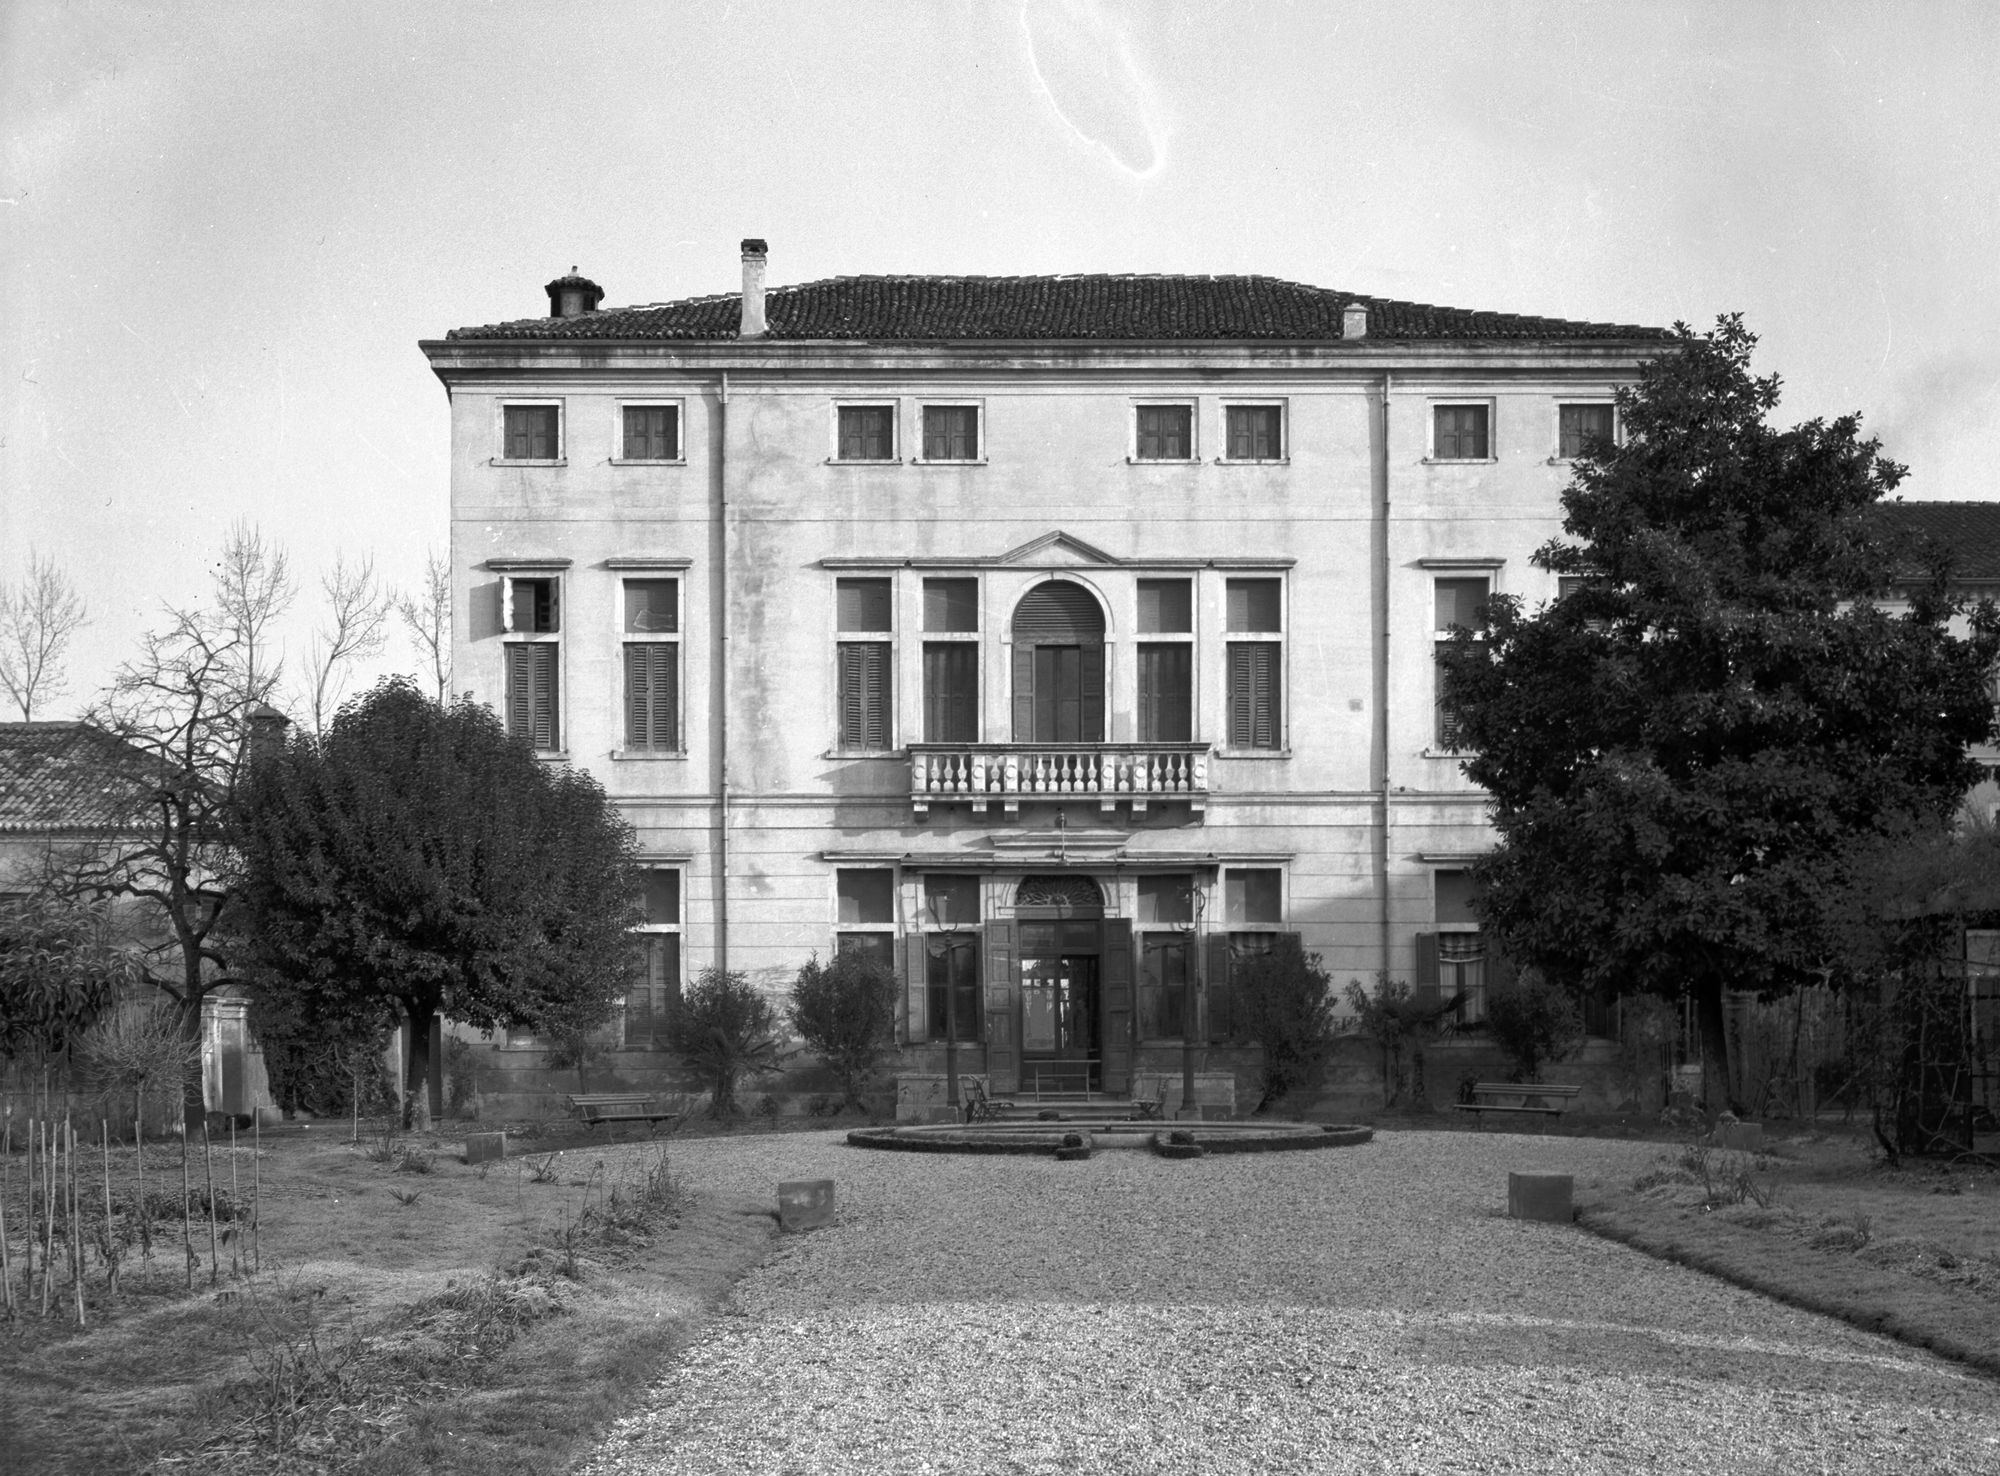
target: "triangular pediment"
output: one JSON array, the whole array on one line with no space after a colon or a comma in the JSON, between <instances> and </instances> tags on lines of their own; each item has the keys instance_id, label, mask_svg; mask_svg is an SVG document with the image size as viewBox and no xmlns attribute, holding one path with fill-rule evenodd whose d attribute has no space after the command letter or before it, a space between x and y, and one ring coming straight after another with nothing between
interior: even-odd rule
<instances>
[{"instance_id":1,"label":"triangular pediment","mask_svg":"<svg viewBox=\"0 0 2000 1476\"><path fill-rule=\"evenodd\" d=\"M1110 566L1120 564L1122 560L1062 530L1052 530L1001 555L997 561L1001 565L1020 564L1084 566Z\"/></svg>"}]
</instances>

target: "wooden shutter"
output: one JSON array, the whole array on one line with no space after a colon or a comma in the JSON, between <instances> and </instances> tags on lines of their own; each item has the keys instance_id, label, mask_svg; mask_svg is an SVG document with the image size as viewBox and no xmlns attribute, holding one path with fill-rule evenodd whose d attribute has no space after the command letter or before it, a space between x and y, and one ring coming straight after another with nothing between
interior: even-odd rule
<instances>
[{"instance_id":1,"label":"wooden shutter","mask_svg":"<svg viewBox=\"0 0 2000 1476\"><path fill-rule=\"evenodd\" d=\"M1230 991L1230 945L1227 935L1218 934L1209 937L1203 992L1203 1018L1199 1023L1202 1033L1211 1044L1228 1044L1233 1013Z\"/></svg>"},{"instance_id":2,"label":"wooden shutter","mask_svg":"<svg viewBox=\"0 0 2000 1476\"><path fill-rule=\"evenodd\" d=\"M1013 650L1013 742L1018 743L1032 743L1036 741L1035 722L1035 664L1036 646L1016 640Z\"/></svg>"},{"instance_id":3,"label":"wooden shutter","mask_svg":"<svg viewBox=\"0 0 2000 1476\"><path fill-rule=\"evenodd\" d=\"M1018 1092L1020 1061L1017 1024L1016 925L1010 922L990 922L983 927L986 1064L989 1076L989 1091L997 1096Z\"/></svg>"},{"instance_id":4,"label":"wooden shutter","mask_svg":"<svg viewBox=\"0 0 2000 1476\"><path fill-rule=\"evenodd\" d=\"M1105 737L1105 653L1102 645L1088 645L1081 649L1081 705L1079 735L1081 741L1093 743L1103 742Z\"/></svg>"},{"instance_id":5,"label":"wooden shutter","mask_svg":"<svg viewBox=\"0 0 2000 1476\"><path fill-rule=\"evenodd\" d=\"M558 647L552 643L538 643L527 648L532 654L534 743L538 749L553 750L560 748L557 678L557 663Z\"/></svg>"},{"instance_id":6,"label":"wooden shutter","mask_svg":"<svg viewBox=\"0 0 2000 1476\"><path fill-rule=\"evenodd\" d=\"M1103 1072L1104 1090L1115 1093L1129 1091L1133 1061L1133 1018L1134 1008L1133 941L1130 921L1108 918L1103 925L1103 952L1101 956L1101 987Z\"/></svg>"},{"instance_id":7,"label":"wooden shutter","mask_svg":"<svg viewBox=\"0 0 2000 1476\"><path fill-rule=\"evenodd\" d=\"M1242 748L1279 748L1281 731L1279 643L1272 642L1234 642L1228 646L1228 696L1231 746Z\"/></svg>"},{"instance_id":8,"label":"wooden shutter","mask_svg":"<svg viewBox=\"0 0 2000 1476\"><path fill-rule=\"evenodd\" d=\"M889 743L889 644L877 642L847 642L839 644L840 743L848 747L887 747Z\"/></svg>"},{"instance_id":9,"label":"wooden shutter","mask_svg":"<svg viewBox=\"0 0 2000 1476\"><path fill-rule=\"evenodd\" d=\"M512 643L507 648L507 723L510 734L529 738L536 748L546 750L558 748L559 720L557 689L557 646L552 643Z\"/></svg>"},{"instance_id":10,"label":"wooden shutter","mask_svg":"<svg viewBox=\"0 0 2000 1476\"><path fill-rule=\"evenodd\" d=\"M921 935L898 941L906 1001L905 1020L905 1042L911 1044L921 1043L927 1038L926 1007L928 951Z\"/></svg>"},{"instance_id":11,"label":"wooden shutter","mask_svg":"<svg viewBox=\"0 0 2000 1476\"><path fill-rule=\"evenodd\" d=\"M935 642L924 646L924 729L926 742L943 743L974 742L978 732L977 701L977 646L968 642Z\"/></svg>"},{"instance_id":12,"label":"wooden shutter","mask_svg":"<svg viewBox=\"0 0 2000 1476\"><path fill-rule=\"evenodd\" d=\"M1415 961L1413 973L1413 993L1419 1001L1434 1004L1442 1003L1440 979L1438 937L1435 932L1420 932L1415 935Z\"/></svg>"},{"instance_id":13,"label":"wooden shutter","mask_svg":"<svg viewBox=\"0 0 2000 1476\"><path fill-rule=\"evenodd\" d=\"M636 749L672 750L678 747L677 672L677 648L669 642L629 643L625 648L626 705L626 747Z\"/></svg>"}]
</instances>

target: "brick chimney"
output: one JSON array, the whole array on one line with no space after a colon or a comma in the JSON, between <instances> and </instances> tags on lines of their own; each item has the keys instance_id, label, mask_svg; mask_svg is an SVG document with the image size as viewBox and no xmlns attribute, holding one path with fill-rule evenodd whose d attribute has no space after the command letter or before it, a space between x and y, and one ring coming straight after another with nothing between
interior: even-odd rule
<instances>
[{"instance_id":1,"label":"brick chimney","mask_svg":"<svg viewBox=\"0 0 2000 1476\"><path fill-rule=\"evenodd\" d=\"M604 295L603 290L595 283L577 274L576 266L572 266L570 273L546 284L545 289L550 301L550 317L555 318L576 318L595 311Z\"/></svg>"},{"instance_id":2,"label":"brick chimney","mask_svg":"<svg viewBox=\"0 0 2000 1476\"><path fill-rule=\"evenodd\" d=\"M767 244L763 239L750 238L741 241L742 281L741 315L739 337L747 339L764 337L768 331L765 310L765 280Z\"/></svg>"},{"instance_id":3,"label":"brick chimney","mask_svg":"<svg viewBox=\"0 0 2000 1476\"><path fill-rule=\"evenodd\" d=\"M1367 337L1368 327L1368 309L1365 303L1356 301L1348 303L1343 310L1342 335L1343 339L1360 339Z\"/></svg>"}]
</instances>

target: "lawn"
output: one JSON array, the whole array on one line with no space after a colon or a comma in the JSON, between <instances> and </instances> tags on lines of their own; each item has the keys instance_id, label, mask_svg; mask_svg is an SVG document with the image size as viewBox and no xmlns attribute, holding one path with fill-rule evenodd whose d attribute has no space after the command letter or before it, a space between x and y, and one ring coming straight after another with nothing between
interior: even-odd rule
<instances>
[{"instance_id":1,"label":"lawn","mask_svg":"<svg viewBox=\"0 0 2000 1476\"><path fill-rule=\"evenodd\" d=\"M377 1130L355 1143L344 1123L266 1133L256 1156L246 1140L214 1150L220 1266L211 1267L199 1143L190 1167L198 1209L191 1249L199 1261L190 1291L182 1241L179 1143L146 1146L146 1202L155 1216L150 1258L136 1242L133 1150L112 1148L113 1222L124 1245L117 1293L107 1294L101 1253L86 1245L85 1325L79 1330L61 1258L49 1316L36 1296L0 1333L0 1467L13 1476L44 1472L528 1472L564 1471L698 1327L704 1312L771 1246L774 1203L711 1203L689 1194L674 1174L671 1140L643 1153L602 1155L589 1144L531 1143L503 1162L467 1167L456 1137L398 1138ZM5 1203L17 1300L22 1296L23 1160L18 1151L9 1164ZM86 1239L102 1218L102 1156L88 1152L79 1192ZM248 1234L253 1177L260 1191L257 1235Z\"/></svg>"}]
</instances>

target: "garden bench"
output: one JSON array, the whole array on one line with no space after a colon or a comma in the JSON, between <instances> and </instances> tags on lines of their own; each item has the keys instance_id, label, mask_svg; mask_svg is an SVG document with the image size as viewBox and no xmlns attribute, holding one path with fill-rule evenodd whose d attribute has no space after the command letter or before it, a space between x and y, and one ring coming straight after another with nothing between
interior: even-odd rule
<instances>
[{"instance_id":1,"label":"garden bench","mask_svg":"<svg viewBox=\"0 0 2000 1476\"><path fill-rule=\"evenodd\" d=\"M1473 1100L1454 1104L1456 1110L1477 1113L1479 1126L1483 1128L1485 1114L1495 1112L1559 1117L1582 1091L1581 1086L1539 1083L1479 1082L1472 1087Z\"/></svg>"},{"instance_id":2,"label":"garden bench","mask_svg":"<svg viewBox=\"0 0 2000 1476\"><path fill-rule=\"evenodd\" d=\"M652 1094L640 1092L620 1093L574 1094L567 1099L587 1126L629 1121L652 1123L676 1121L682 1114L680 1108L663 1106Z\"/></svg>"}]
</instances>

